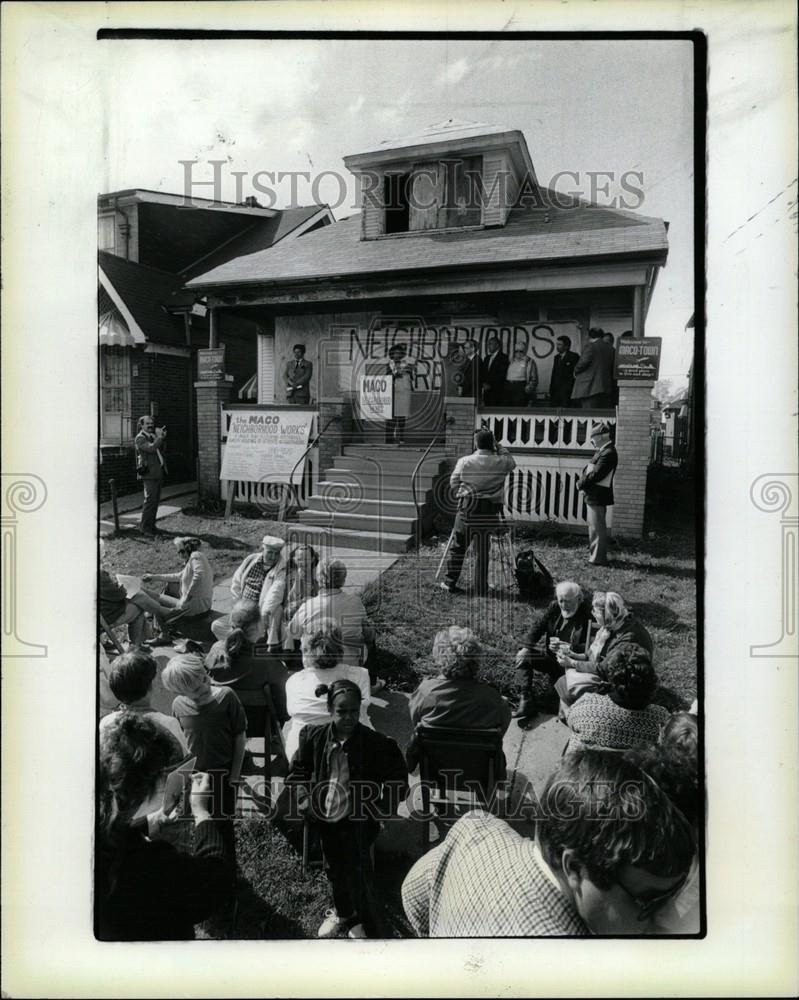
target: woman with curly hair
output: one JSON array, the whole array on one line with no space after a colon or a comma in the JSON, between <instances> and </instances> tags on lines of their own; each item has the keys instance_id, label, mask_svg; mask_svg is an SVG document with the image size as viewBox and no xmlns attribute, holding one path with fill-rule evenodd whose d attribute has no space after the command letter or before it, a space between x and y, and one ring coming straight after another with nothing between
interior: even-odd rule
<instances>
[{"instance_id":1,"label":"woman with curly hair","mask_svg":"<svg viewBox=\"0 0 799 1000\"><path fill-rule=\"evenodd\" d=\"M451 626L438 632L434 639L432 655L439 672L437 676L424 679L411 697L409 704L411 719L414 728L420 724L454 728L499 728L505 734L511 719L511 707L494 686L477 678L483 649L471 630L457 626ZM413 770L419 761L415 735L405 753L409 770Z\"/></svg>"},{"instance_id":2,"label":"woman with curly hair","mask_svg":"<svg viewBox=\"0 0 799 1000\"><path fill-rule=\"evenodd\" d=\"M632 644L623 644L616 647L603 663L604 682L597 690L584 694L567 713L566 722L573 734L566 748L567 753L580 749L599 749L624 750L658 743L661 728L669 721L669 713L665 708L650 703L657 687L657 679L649 654L639 646Z\"/></svg>"},{"instance_id":3,"label":"woman with curly hair","mask_svg":"<svg viewBox=\"0 0 799 1000\"><path fill-rule=\"evenodd\" d=\"M186 853L161 839L174 817L163 803L163 790L168 773L180 766L184 755L180 744L169 732L144 716L122 711L109 722L100 745L98 780L98 827L95 882L95 933L99 940L177 940L194 938L194 925L208 918L223 904L232 884L219 825L210 818L211 792L209 774L192 774L190 806L195 825L193 853Z\"/></svg>"}]
</instances>

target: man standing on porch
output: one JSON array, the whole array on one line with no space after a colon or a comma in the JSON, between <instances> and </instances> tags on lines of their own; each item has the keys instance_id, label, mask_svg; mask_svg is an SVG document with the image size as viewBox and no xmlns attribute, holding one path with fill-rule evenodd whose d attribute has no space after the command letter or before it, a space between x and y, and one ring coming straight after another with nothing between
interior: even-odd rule
<instances>
[{"instance_id":1,"label":"man standing on porch","mask_svg":"<svg viewBox=\"0 0 799 1000\"><path fill-rule=\"evenodd\" d=\"M571 398L583 408L601 409L613 407L613 375L614 349L603 338L603 330L592 327L589 331L589 340L574 368L574 384Z\"/></svg>"},{"instance_id":2,"label":"man standing on porch","mask_svg":"<svg viewBox=\"0 0 799 1000\"><path fill-rule=\"evenodd\" d=\"M578 489L584 493L587 507L587 516L589 535L589 564L603 566L607 565L607 544L606 507L614 504L613 480L618 463L618 455L613 443L615 430L611 425L604 421L595 426L591 436L591 442L596 450L589 464L585 466L577 484Z\"/></svg>"},{"instance_id":3,"label":"man standing on porch","mask_svg":"<svg viewBox=\"0 0 799 1000\"><path fill-rule=\"evenodd\" d=\"M492 336L486 341L487 354L481 365L481 376L483 380L483 404L490 407L508 405L508 401L504 398L506 379L510 362L507 354L501 351L499 338Z\"/></svg>"},{"instance_id":4,"label":"man standing on porch","mask_svg":"<svg viewBox=\"0 0 799 1000\"><path fill-rule=\"evenodd\" d=\"M313 372L313 364L305 359L306 347L300 343L293 347L293 358L286 363L284 374L286 385L287 401L292 404L305 405L310 404L310 382Z\"/></svg>"},{"instance_id":5,"label":"man standing on porch","mask_svg":"<svg viewBox=\"0 0 799 1000\"><path fill-rule=\"evenodd\" d=\"M459 458L450 479L450 485L458 500L458 510L455 521L445 579L438 586L451 593L459 592L458 582L466 553L473 540L477 545L474 590L476 595L485 595L487 591L490 536L500 525L499 517L504 501L504 485L506 477L516 466L515 460L507 450L496 444L492 432L482 429L475 433L476 450L470 455Z\"/></svg>"}]
</instances>

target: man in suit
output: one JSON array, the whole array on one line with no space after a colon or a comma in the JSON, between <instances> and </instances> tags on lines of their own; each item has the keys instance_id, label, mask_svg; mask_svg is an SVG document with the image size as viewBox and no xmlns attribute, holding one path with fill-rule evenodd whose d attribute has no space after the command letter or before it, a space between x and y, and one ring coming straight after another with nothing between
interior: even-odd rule
<instances>
[{"instance_id":1,"label":"man in suit","mask_svg":"<svg viewBox=\"0 0 799 1000\"><path fill-rule=\"evenodd\" d=\"M163 455L166 435L166 427L155 429L154 420L150 415L139 417L135 441L137 472L137 479L142 483L144 498L140 524L140 530L145 534L152 536L157 533L156 518L163 478L167 471Z\"/></svg>"},{"instance_id":2,"label":"man in suit","mask_svg":"<svg viewBox=\"0 0 799 1000\"><path fill-rule=\"evenodd\" d=\"M481 364L481 372L484 406L501 406L506 402L503 398L507 372L510 363L508 355L500 350L500 343L497 337L491 336L487 342L487 354Z\"/></svg>"},{"instance_id":3,"label":"man in suit","mask_svg":"<svg viewBox=\"0 0 799 1000\"><path fill-rule=\"evenodd\" d=\"M567 407L571 399L574 382L574 368L579 359L579 355L571 349L571 339L564 335L556 338L556 354L553 361L549 391L550 404L555 407Z\"/></svg>"},{"instance_id":4,"label":"man in suit","mask_svg":"<svg viewBox=\"0 0 799 1000\"><path fill-rule=\"evenodd\" d=\"M476 340L470 339L465 342L464 349L466 360L461 372L461 382L460 395L470 398L478 398L482 381L481 376L482 360L479 355L479 346Z\"/></svg>"},{"instance_id":5,"label":"man in suit","mask_svg":"<svg viewBox=\"0 0 799 1000\"><path fill-rule=\"evenodd\" d=\"M591 442L596 450L589 464L585 466L576 487L584 493L587 509L587 518L589 533L589 564L603 566L607 565L607 543L606 508L614 504L613 480L618 463L618 455L614 446L615 428L604 421L596 425L591 435Z\"/></svg>"},{"instance_id":6,"label":"man in suit","mask_svg":"<svg viewBox=\"0 0 799 1000\"><path fill-rule=\"evenodd\" d=\"M287 401L292 404L299 405L308 405L310 401L310 382L313 372L313 364L305 358L306 349L304 345L298 344L293 346L293 358L287 362L284 371L284 377L286 384Z\"/></svg>"},{"instance_id":7,"label":"man in suit","mask_svg":"<svg viewBox=\"0 0 799 1000\"><path fill-rule=\"evenodd\" d=\"M597 409L613 407L613 372L614 350L603 338L603 330L592 327L589 331L589 340L574 368L575 379L571 398L582 407Z\"/></svg>"}]
</instances>

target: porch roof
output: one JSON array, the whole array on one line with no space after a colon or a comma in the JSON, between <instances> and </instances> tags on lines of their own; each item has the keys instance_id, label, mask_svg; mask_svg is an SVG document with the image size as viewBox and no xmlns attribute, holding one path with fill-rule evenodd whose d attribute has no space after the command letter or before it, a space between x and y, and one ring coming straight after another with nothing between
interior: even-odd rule
<instances>
[{"instance_id":1,"label":"porch roof","mask_svg":"<svg viewBox=\"0 0 799 1000\"><path fill-rule=\"evenodd\" d=\"M244 284L253 285L439 269L480 265L514 265L625 256L631 258L654 253L665 259L668 248L667 225L663 220L624 210L605 208L541 188L541 207L518 206L511 211L505 227L441 231L429 230L366 240L361 240L361 218L358 214L289 242L235 258L192 279L186 284L191 290Z\"/></svg>"}]
</instances>

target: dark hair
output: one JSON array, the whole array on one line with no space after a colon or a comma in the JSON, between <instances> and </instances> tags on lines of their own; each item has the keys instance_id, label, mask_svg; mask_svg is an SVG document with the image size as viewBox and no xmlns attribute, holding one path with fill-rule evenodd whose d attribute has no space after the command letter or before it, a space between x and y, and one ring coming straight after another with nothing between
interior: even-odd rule
<instances>
[{"instance_id":1,"label":"dark hair","mask_svg":"<svg viewBox=\"0 0 799 1000\"><path fill-rule=\"evenodd\" d=\"M695 854L695 839L692 830L666 794L647 773L620 753L607 750L580 750L565 755L547 782L541 800L544 815L538 820L542 851L549 864L557 871L561 869L563 852L571 850L577 863L585 868L589 879L600 889L608 889L616 880L619 872L628 865L641 868L653 875L670 877L686 873Z\"/></svg>"},{"instance_id":2,"label":"dark hair","mask_svg":"<svg viewBox=\"0 0 799 1000\"><path fill-rule=\"evenodd\" d=\"M335 698L340 695L345 694L354 694L360 703L362 700L362 694L360 689L357 684L350 680L341 678L329 685L325 684L321 684L316 687L314 693L316 697L326 696L328 710L332 712Z\"/></svg>"},{"instance_id":3,"label":"dark hair","mask_svg":"<svg viewBox=\"0 0 799 1000\"><path fill-rule=\"evenodd\" d=\"M493 449L495 442L494 436L491 431L485 429L481 429L475 432L475 444L478 449Z\"/></svg>"},{"instance_id":4,"label":"dark hair","mask_svg":"<svg viewBox=\"0 0 799 1000\"><path fill-rule=\"evenodd\" d=\"M618 704L627 709L642 709L650 703L658 683L650 655L644 648L632 643L622 643L613 648L603 663L603 675L610 686L610 690Z\"/></svg>"},{"instance_id":5,"label":"dark hair","mask_svg":"<svg viewBox=\"0 0 799 1000\"><path fill-rule=\"evenodd\" d=\"M603 334L603 339L610 338L610 342L612 345L615 341L615 339L613 333L609 331L605 331Z\"/></svg>"},{"instance_id":6,"label":"dark hair","mask_svg":"<svg viewBox=\"0 0 799 1000\"><path fill-rule=\"evenodd\" d=\"M623 331L620 336L622 338L634 337L633 331L628 329L628 330Z\"/></svg>"},{"instance_id":7,"label":"dark hair","mask_svg":"<svg viewBox=\"0 0 799 1000\"><path fill-rule=\"evenodd\" d=\"M134 713L120 712L113 716L102 732L99 747L98 793L100 879L102 888L107 891L113 888L118 870L124 856L125 832L137 808L152 794L165 770L178 764L184 756L180 743L169 731L146 717Z\"/></svg>"},{"instance_id":8,"label":"dark hair","mask_svg":"<svg viewBox=\"0 0 799 1000\"><path fill-rule=\"evenodd\" d=\"M255 601L245 600L238 600L230 612L230 620L233 627L231 631L224 639L224 646L228 667L230 664L229 657L235 655L247 640L246 633L250 627L261 620L261 613L259 605Z\"/></svg>"},{"instance_id":9,"label":"dark hair","mask_svg":"<svg viewBox=\"0 0 799 1000\"><path fill-rule=\"evenodd\" d=\"M565 335L561 335L556 338L556 341L561 341L566 344L567 348L571 348L571 339Z\"/></svg>"},{"instance_id":10,"label":"dark hair","mask_svg":"<svg viewBox=\"0 0 799 1000\"><path fill-rule=\"evenodd\" d=\"M295 344L292 349L293 350L300 350L304 355L306 352L306 348L304 344Z\"/></svg>"},{"instance_id":11,"label":"dark hair","mask_svg":"<svg viewBox=\"0 0 799 1000\"><path fill-rule=\"evenodd\" d=\"M395 343L388 349L388 355L391 356L391 354L400 351L404 354L407 353L407 346L403 343Z\"/></svg>"},{"instance_id":12,"label":"dark hair","mask_svg":"<svg viewBox=\"0 0 799 1000\"><path fill-rule=\"evenodd\" d=\"M604 336L604 331L600 328L590 328L588 332L589 338L594 339L600 338Z\"/></svg>"},{"instance_id":13,"label":"dark hair","mask_svg":"<svg viewBox=\"0 0 799 1000\"><path fill-rule=\"evenodd\" d=\"M141 650L135 650L119 655L111 664L108 679L109 686L115 698L124 704L130 704L139 700L147 695L157 674L157 663L149 653Z\"/></svg>"},{"instance_id":14,"label":"dark hair","mask_svg":"<svg viewBox=\"0 0 799 1000\"><path fill-rule=\"evenodd\" d=\"M698 777L698 762L696 756L681 751L678 747L661 744L655 746L635 748L626 751L624 756L647 774L668 796L671 801L682 813L694 829L698 829L702 814L702 808Z\"/></svg>"}]
</instances>

